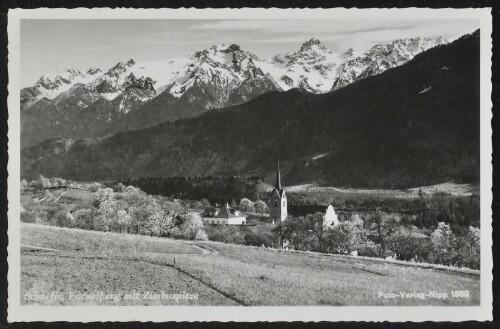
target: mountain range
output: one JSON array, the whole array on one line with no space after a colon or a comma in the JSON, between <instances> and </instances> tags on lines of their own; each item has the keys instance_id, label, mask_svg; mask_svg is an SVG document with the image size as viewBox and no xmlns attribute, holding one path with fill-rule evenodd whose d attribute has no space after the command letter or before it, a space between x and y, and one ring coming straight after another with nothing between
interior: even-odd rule
<instances>
[{"instance_id":1,"label":"mountain range","mask_svg":"<svg viewBox=\"0 0 500 329\"><path fill-rule=\"evenodd\" d=\"M293 76L289 90L285 90L283 82L255 63L242 65L241 72L255 72L248 79L268 77L277 88L239 104L208 109L191 117L132 131L124 131L100 138L57 138L44 141L35 146L23 148L21 154L22 176L30 180L40 174L78 180L122 179L139 177L229 175L264 175L265 180L272 181L276 157L279 152L284 184L288 185L313 182L330 186L377 187L402 188L427 185L448 181L479 183L479 30L450 43L438 45L409 58L394 55L383 47L373 47L370 52L385 56L385 60L343 61L341 65L325 69L325 76L330 75L331 84L313 92L304 92L303 84ZM297 65L303 67L310 62L297 60L292 53L271 59L268 64L282 62L282 67ZM144 104L164 104L179 98L170 92L172 85ZM407 56L418 48L414 42L398 42L386 49L408 49ZM325 51L319 42L314 39L302 46L300 51ZM347 72L352 68L350 84L332 71ZM121 82L104 89L111 94ZM141 107L128 113L147 112ZM391 68L399 59L406 62ZM148 85L144 77L139 86ZM182 99L192 88L183 91ZM153 83L156 92L162 89Z\"/></svg>"},{"instance_id":2,"label":"mountain range","mask_svg":"<svg viewBox=\"0 0 500 329\"><path fill-rule=\"evenodd\" d=\"M270 91L286 91L294 88L314 94L320 94L344 87L354 82L383 72L388 69L402 65L418 54L433 47L447 43L445 37L400 39L386 44L378 44L362 54L350 49L343 52L331 52L316 37L307 41L295 52L277 55L268 60L264 60L234 44L228 45L217 45L191 54L185 57L152 62L138 63L132 59L117 64L105 71L93 67L83 72L73 68L57 73L45 74L32 87L21 89L21 105L22 143L23 147L36 144L48 138L63 137L74 139L105 136L113 133L148 127L159 123L197 116L209 110L243 103Z\"/></svg>"}]
</instances>

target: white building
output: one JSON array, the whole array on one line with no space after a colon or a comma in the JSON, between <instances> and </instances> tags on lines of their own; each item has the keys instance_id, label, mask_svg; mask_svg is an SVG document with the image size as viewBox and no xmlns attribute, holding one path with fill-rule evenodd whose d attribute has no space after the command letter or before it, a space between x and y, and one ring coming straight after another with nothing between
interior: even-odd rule
<instances>
[{"instance_id":1,"label":"white building","mask_svg":"<svg viewBox=\"0 0 500 329\"><path fill-rule=\"evenodd\" d=\"M244 213L234 209L231 209L227 203L224 207L212 207L206 208L204 213L202 214L203 222L206 224L233 225L246 225L246 221L247 215Z\"/></svg>"},{"instance_id":2,"label":"white building","mask_svg":"<svg viewBox=\"0 0 500 329\"><path fill-rule=\"evenodd\" d=\"M324 217L323 225L326 227L331 227L339 224L338 216L337 215L332 205L330 204L327 209L325 214Z\"/></svg>"}]
</instances>

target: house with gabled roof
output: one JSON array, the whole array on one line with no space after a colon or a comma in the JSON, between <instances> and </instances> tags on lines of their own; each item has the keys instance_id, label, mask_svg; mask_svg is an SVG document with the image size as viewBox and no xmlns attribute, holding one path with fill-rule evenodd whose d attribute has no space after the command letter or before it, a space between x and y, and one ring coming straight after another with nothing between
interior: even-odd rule
<instances>
[{"instance_id":1,"label":"house with gabled roof","mask_svg":"<svg viewBox=\"0 0 500 329\"><path fill-rule=\"evenodd\" d=\"M230 208L226 202L226 205L222 207L207 207L202 215L204 223L209 224L232 225L246 225L246 220L248 215L238 210Z\"/></svg>"}]
</instances>

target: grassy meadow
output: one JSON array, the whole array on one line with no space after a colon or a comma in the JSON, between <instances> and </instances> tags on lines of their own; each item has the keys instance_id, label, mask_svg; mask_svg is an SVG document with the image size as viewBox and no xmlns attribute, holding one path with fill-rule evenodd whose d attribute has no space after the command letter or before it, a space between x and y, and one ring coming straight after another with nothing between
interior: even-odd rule
<instances>
[{"instance_id":1,"label":"grassy meadow","mask_svg":"<svg viewBox=\"0 0 500 329\"><path fill-rule=\"evenodd\" d=\"M22 300L23 304L64 305L90 305L97 304L120 305L340 305L464 305L479 305L480 276L381 262L376 263L357 258L307 253L280 252L270 249L210 242L189 242L164 238L89 231L22 223L21 274L21 297L57 291L61 296L66 296L66 300ZM128 293L149 291L173 294L186 292L200 296L195 300L152 300L148 299L128 300L70 300L67 293L81 294L97 292L120 295ZM429 291L446 292L449 298L443 299L426 298L385 299L377 297L379 292L411 292L428 293ZM451 290L469 290L470 298L451 298Z\"/></svg>"}]
</instances>

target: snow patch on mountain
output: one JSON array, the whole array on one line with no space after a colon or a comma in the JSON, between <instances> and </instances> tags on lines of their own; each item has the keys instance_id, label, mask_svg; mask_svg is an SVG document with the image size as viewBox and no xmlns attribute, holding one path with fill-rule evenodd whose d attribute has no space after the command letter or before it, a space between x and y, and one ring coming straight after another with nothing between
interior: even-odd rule
<instances>
[{"instance_id":1,"label":"snow patch on mountain","mask_svg":"<svg viewBox=\"0 0 500 329\"><path fill-rule=\"evenodd\" d=\"M425 93L431 90L432 88L432 86L428 86L430 87L425 87L418 93L421 94Z\"/></svg>"},{"instance_id":2,"label":"snow patch on mountain","mask_svg":"<svg viewBox=\"0 0 500 329\"><path fill-rule=\"evenodd\" d=\"M388 69L402 65L414 58L417 54L436 46L448 43L446 39L442 37L434 38L422 38L418 37L409 39L399 39L387 44L381 44L374 46L364 54L358 54L350 53L345 62L339 66L338 76L335 80L332 90L338 89L348 85L358 80L382 73Z\"/></svg>"},{"instance_id":3,"label":"snow patch on mountain","mask_svg":"<svg viewBox=\"0 0 500 329\"><path fill-rule=\"evenodd\" d=\"M55 98L59 95L67 91L75 85L78 84L85 84L90 82L102 73L100 69L92 67L85 72L81 72L79 69L71 68L61 72L54 72L48 73L39 78L33 87L24 88L21 92L21 102L26 105L30 105L39 100L45 98L51 100Z\"/></svg>"},{"instance_id":4,"label":"snow patch on mountain","mask_svg":"<svg viewBox=\"0 0 500 329\"><path fill-rule=\"evenodd\" d=\"M327 49L317 38L313 38L303 43L299 51L291 53L277 55L270 60L261 62L260 64L263 71L272 75L283 90L287 90L293 88L302 88L309 92L318 93L323 93L328 91L332 88L333 82L336 76L336 69L340 64L342 60L342 54L335 53Z\"/></svg>"}]
</instances>

